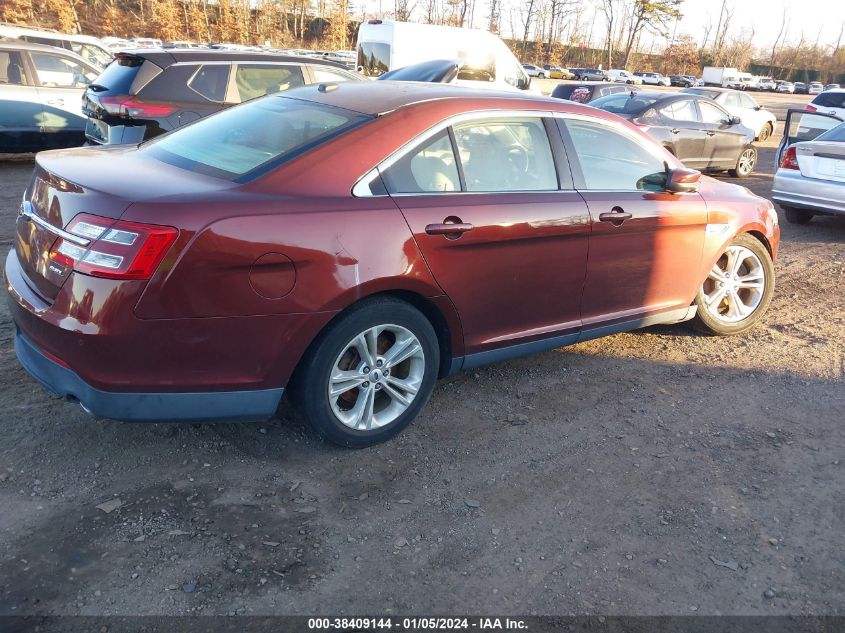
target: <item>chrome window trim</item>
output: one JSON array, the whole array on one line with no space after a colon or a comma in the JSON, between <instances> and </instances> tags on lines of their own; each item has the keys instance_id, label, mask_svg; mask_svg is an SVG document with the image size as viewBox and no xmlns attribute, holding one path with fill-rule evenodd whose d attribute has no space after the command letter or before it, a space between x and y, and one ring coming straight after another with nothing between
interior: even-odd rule
<instances>
[{"instance_id":1,"label":"chrome window trim","mask_svg":"<svg viewBox=\"0 0 845 633\"><path fill-rule=\"evenodd\" d=\"M443 130L455 124L469 121L497 119L505 117L526 118L550 118L566 120L579 120L611 128L623 135L656 158L665 161L665 155L659 154L660 147L649 147L623 123L581 113L569 113L541 110L487 110L457 114L441 121L404 144L357 180L351 192L354 197L387 197L470 194L544 193L566 191L577 191L577 188L570 189L481 192L429 192L386 194L373 194L368 186L376 177L381 175L381 171L389 168L417 146ZM584 192L615 191L636 192L641 190L597 189L585 189Z\"/></svg>"}]
</instances>

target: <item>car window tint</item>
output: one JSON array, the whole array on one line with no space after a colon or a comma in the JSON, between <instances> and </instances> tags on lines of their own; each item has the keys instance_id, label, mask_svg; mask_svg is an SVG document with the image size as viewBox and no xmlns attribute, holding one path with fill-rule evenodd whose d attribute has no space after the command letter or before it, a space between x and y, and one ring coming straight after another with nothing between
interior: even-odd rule
<instances>
[{"instance_id":1,"label":"car window tint","mask_svg":"<svg viewBox=\"0 0 845 633\"><path fill-rule=\"evenodd\" d=\"M230 68L229 64L202 65L199 69L188 82L189 87L197 93L209 100L219 102L224 100L226 93Z\"/></svg>"},{"instance_id":2,"label":"car window tint","mask_svg":"<svg viewBox=\"0 0 845 633\"><path fill-rule=\"evenodd\" d=\"M675 101L667 105L660 109L661 114L670 119L678 121L698 121L698 116L693 103L691 100Z\"/></svg>"},{"instance_id":3,"label":"car window tint","mask_svg":"<svg viewBox=\"0 0 845 633\"><path fill-rule=\"evenodd\" d=\"M704 101L698 101L699 109L701 113L702 121L706 123L717 123L721 124L724 123L727 117L723 111L714 104Z\"/></svg>"},{"instance_id":4,"label":"car window tint","mask_svg":"<svg viewBox=\"0 0 845 633\"><path fill-rule=\"evenodd\" d=\"M593 190L633 191L640 190L663 190L665 182L665 161L628 136L607 126L588 122L567 120L566 127L573 144L584 178L586 189Z\"/></svg>"},{"instance_id":5,"label":"car window tint","mask_svg":"<svg viewBox=\"0 0 845 633\"><path fill-rule=\"evenodd\" d=\"M26 78L24 74L21 56L18 52L10 51L0 50L0 84L21 85L26 85Z\"/></svg>"},{"instance_id":6,"label":"car window tint","mask_svg":"<svg viewBox=\"0 0 845 633\"><path fill-rule=\"evenodd\" d=\"M335 82L353 80L357 78L350 73L328 67L316 65L312 65L311 69L316 83L329 82Z\"/></svg>"},{"instance_id":7,"label":"car window tint","mask_svg":"<svg viewBox=\"0 0 845 633\"><path fill-rule=\"evenodd\" d=\"M96 74L75 61L61 56L32 52L31 57L40 85L46 87L75 88L82 88L88 85L96 78Z\"/></svg>"},{"instance_id":8,"label":"car window tint","mask_svg":"<svg viewBox=\"0 0 845 633\"><path fill-rule=\"evenodd\" d=\"M238 64L235 71L235 82L239 103L258 97L283 91L304 85L303 75L300 67L295 65L245 64Z\"/></svg>"},{"instance_id":9,"label":"car window tint","mask_svg":"<svg viewBox=\"0 0 845 633\"><path fill-rule=\"evenodd\" d=\"M464 174L467 191L485 192L558 190L558 184L552 152L542 119L527 118L504 121L482 121L465 123L453 126L460 159Z\"/></svg>"},{"instance_id":10,"label":"car window tint","mask_svg":"<svg viewBox=\"0 0 845 633\"><path fill-rule=\"evenodd\" d=\"M383 172L382 176L389 194L451 192L460 191L460 180L449 134L444 130L419 145Z\"/></svg>"}]
</instances>

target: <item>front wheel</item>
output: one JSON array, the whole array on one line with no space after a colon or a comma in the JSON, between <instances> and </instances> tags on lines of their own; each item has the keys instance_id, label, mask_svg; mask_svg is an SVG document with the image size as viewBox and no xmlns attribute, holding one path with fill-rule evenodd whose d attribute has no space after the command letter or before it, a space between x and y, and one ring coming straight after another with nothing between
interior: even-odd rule
<instances>
[{"instance_id":1,"label":"front wheel","mask_svg":"<svg viewBox=\"0 0 845 633\"><path fill-rule=\"evenodd\" d=\"M772 135L773 131L773 126L771 122L767 122L763 127L763 128L758 136L758 141L764 141L768 139Z\"/></svg>"},{"instance_id":2,"label":"front wheel","mask_svg":"<svg viewBox=\"0 0 845 633\"><path fill-rule=\"evenodd\" d=\"M543 79L547 78L545 74L541 72L541 73L538 74L538 78Z\"/></svg>"},{"instance_id":3,"label":"front wheel","mask_svg":"<svg viewBox=\"0 0 845 633\"><path fill-rule=\"evenodd\" d=\"M758 322L770 305L775 283L775 274L773 262L767 248L759 241L746 233L737 236L716 262L701 287L694 302L697 308L696 322L699 328L711 334L723 336L743 333Z\"/></svg>"},{"instance_id":4,"label":"front wheel","mask_svg":"<svg viewBox=\"0 0 845 633\"><path fill-rule=\"evenodd\" d=\"M757 149L752 145L746 145L743 149L738 158L735 168L729 170L730 175L736 178L744 178L750 175L754 170L757 160Z\"/></svg>"},{"instance_id":5,"label":"front wheel","mask_svg":"<svg viewBox=\"0 0 845 633\"><path fill-rule=\"evenodd\" d=\"M426 317L408 303L390 298L377 298L365 302L349 310L323 332L301 362L291 388L291 400L315 432L326 440L347 447L366 447L386 440L397 434L413 420L426 403L433 390L439 366L439 346L433 327Z\"/></svg>"}]
</instances>

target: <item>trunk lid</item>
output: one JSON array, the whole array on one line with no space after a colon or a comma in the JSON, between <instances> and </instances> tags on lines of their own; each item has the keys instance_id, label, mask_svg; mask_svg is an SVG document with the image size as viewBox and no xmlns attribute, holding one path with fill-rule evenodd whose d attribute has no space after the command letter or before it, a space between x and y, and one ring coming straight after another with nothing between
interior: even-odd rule
<instances>
[{"instance_id":1,"label":"trunk lid","mask_svg":"<svg viewBox=\"0 0 845 633\"><path fill-rule=\"evenodd\" d=\"M832 141L811 141L795 145L796 155L801 173L805 177L829 181L845 183L845 143Z\"/></svg>"},{"instance_id":2,"label":"trunk lid","mask_svg":"<svg viewBox=\"0 0 845 633\"><path fill-rule=\"evenodd\" d=\"M133 202L215 192L233 188L235 184L186 171L137 154L135 148L84 148L41 153L37 155L35 169L21 205L16 224L15 249L22 268L31 288L50 304L73 270L49 258L50 250L71 220L81 212L112 219L119 219Z\"/></svg>"}]
</instances>

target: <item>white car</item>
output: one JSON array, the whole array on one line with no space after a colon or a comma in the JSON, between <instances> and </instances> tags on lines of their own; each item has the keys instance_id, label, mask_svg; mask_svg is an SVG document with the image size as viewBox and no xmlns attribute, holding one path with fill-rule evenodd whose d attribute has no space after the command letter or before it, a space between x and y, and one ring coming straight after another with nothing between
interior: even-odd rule
<instances>
[{"instance_id":1,"label":"white car","mask_svg":"<svg viewBox=\"0 0 845 633\"><path fill-rule=\"evenodd\" d=\"M543 69L535 65L529 64L523 64L522 66L528 76L532 77L545 78L547 77L547 72Z\"/></svg>"},{"instance_id":2,"label":"white car","mask_svg":"<svg viewBox=\"0 0 845 633\"><path fill-rule=\"evenodd\" d=\"M815 97L804 109L810 112L817 112L823 114L828 114L836 116L845 120L845 89L840 88L825 91Z\"/></svg>"},{"instance_id":3,"label":"white car","mask_svg":"<svg viewBox=\"0 0 845 633\"><path fill-rule=\"evenodd\" d=\"M759 79L758 86L758 90L763 91L774 91L776 88L776 83L774 79L769 77L763 77Z\"/></svg>"},{"instance_id":4,"label":"white car","mask_svg":"<svg viewBox=\"0 0 845 633\"><path fill-rule=\"evenodd\" d=\"M776 87L776 92L781 93L787 93L791 94L795 92L795 86L792 82L782 81L778 81Z\"/></svg>"},{"instance_id":5,"label":"white car","mask_svg":"<svg viewBox=\"0 0 845 633\"><path fill-rule=\"evenodd\" d=\"M643 84L650 85L654 85L671 86L671 82L670 78L662 75L663 74L652 72L638 72L633 74L641 79Z\"/></svg>"},{"instance_id":6,"label":"white car","mask_svg":"<svg viewBox=\"0 0 845 633\"><path fill-rule=\"evenodd\" d=\"M618 69L611 69L606 72L612 81L636 85L643 85L643 79L626 70Z\"/></svg>"},{"instance_id":7,"label":"white car","mask_svg":"<svg viewBox=\"0 0 845 633\"><path fill-rule=\"evenodd\" d=\"M66 34L38 29L34 29L7 24L0 24L0 39L20 40L26 42L60 48L79 56L102 72L112 60L114 56L101 40L92 36Z\"/></svg>"},{"instance_id":8,"label":"white car","mask_svg":"<svg viewBox=\"0 0 845 633\"><path fill-rule=\"evenodd\" d=\"M818 82L813 82L808 85L808 94L814 95L815 94L819 94L824 91L824 85Z\"/></svg>"},{"instance_id":9,"label":"white car","mask_svg":"<svg viewBox=\"0 0 845 633\"><path fill-rule=\"evenodd\" d=\"M776 128L776 119L775 115L758 104L750 95L736 90L714 87L684 88L682 91L711 98L718 103L732 115L740 118L743 125L755 131L755 140L764 141L772 135Z\"/></svg>"}]
</instances>

